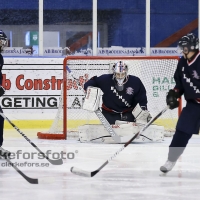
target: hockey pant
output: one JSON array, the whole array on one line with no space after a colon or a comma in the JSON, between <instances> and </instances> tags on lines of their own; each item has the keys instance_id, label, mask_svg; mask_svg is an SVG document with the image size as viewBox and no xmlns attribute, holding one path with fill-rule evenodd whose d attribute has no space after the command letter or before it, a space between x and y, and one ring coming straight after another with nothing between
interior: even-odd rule
<instances>
[{"instance_id":1,"label":"hockey pant","mask_svg":"<svg viewBox=\"0 0 200 200\"><path fill-rule=\"evenodd\" d=\"M135 122L135 119L132 113L132 111L123 113L122 114L113 112L105 111L107 110L102 109L102 113L107 120L110 124L115 124L115 121L118 120L122 121Z\"/></svg>"}]
</instances>

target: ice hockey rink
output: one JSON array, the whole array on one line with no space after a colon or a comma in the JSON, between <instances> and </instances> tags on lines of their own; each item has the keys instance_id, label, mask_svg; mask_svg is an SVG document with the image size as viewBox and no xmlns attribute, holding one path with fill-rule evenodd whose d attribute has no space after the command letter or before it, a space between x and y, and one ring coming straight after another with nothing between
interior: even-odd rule
<instances>
[{"instance_id":1,"label":"ice hockey rink","mask_svg":"<svg viewBox=\"0 0 200 200\"><path fill-rule=\"evenodd\" d=\"M37 152L16 130L6 130L5 135L4 148L15 153L19 150L24 154L16 155L12 161L22 165L17 167L30 178L39 178L39 184L30 184L11 167L6 166L5 161L0 159L1 169L1 177L0 182L1 200L15 199L24 200L42 200L44 199L53 200L57 199L62 200L95 200L109 199L116 200L126 199L149 200L177 200L200 199L200 192L199 188L200 182L200 139L199 135L194 135L190 141L188 147L184 153L180 158L172 171L165 175L159 171L159 167L166 161L168 149L171 138L166 138L162 143L135 143L131 144L127 147L114 159L97 174L93 178L82 177L72 174L69 169L73 166L78 167L85 170L92 171L96 170L122 146L121 144L101 144L83 143L73 140L64 141L48 140L41 140L36 137L36 131L31 130L20 130L45 153L48 149L55 153L54 156L58 156L58 152L62 151L66 153L63 165L53 165L46 160L35 157L30 159L28 153ZM29 165L42 164L38 167Z\"/></svg>"}]
</instances>

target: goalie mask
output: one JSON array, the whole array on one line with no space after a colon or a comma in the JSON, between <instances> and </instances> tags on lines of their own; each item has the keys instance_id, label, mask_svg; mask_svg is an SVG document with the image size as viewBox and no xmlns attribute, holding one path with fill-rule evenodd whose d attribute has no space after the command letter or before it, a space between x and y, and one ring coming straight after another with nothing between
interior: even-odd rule
<instances>
[{"instance_id":1,"label":"goalie mask","mask_svg":"<svg viewBox=\"0 0 200 200\"><path fill-rule=\"evenodd\" d=\"M8 45L8 42L6 34L1 30L0 31L0 52L4 50L2 49Z\"/></svg>"},{"instance_id":2,"label":"goalie mask","mask_svg":"<svg viewBox=\"0 0 200 200\"><path fill-rule=\"evenodd\" d=\"M115 86L118 91L123 91L124 87L124 85L128 80L128 66L122 61L117 62L114 66L113 64L113 78L115 82Z\"/></svg>"},{"instance_id":3,"label":"goalie mask","mask_svg":"<svg viewBox=\"0 0 200 200\"><path fill-rule=\"evenodd\" d=\"M182 37L178 43L178 49L179 53L184 53L186 55L191 51L198 51L199 49L199 39L192 33L191 33L187 34L188 35Z\"/></svg>"}]
</instances>

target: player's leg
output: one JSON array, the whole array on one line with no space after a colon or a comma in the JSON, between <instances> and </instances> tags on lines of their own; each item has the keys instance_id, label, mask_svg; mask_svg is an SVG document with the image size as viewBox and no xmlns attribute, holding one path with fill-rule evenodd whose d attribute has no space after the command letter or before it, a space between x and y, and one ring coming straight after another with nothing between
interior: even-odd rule
<instances>
[{"instance_id":1,"label":"player's leg","mask_svg":"<svg viewBox=\"0 0 200 200\"><path fill-rule=\"evenodd\" d=\"M168 159L164 165L162 166L161 166L160 170L165 173L172 170L173 167L175 166L176 162L185 149L190 138L191 138L192 134L188 134L184 132L182 132L178 130L177 129L174 135L171 143L169 147L168 158Z\"/></svg>"},{"instance_id":2,"label":"player's leg","mask_svg":"<svg viewBox=\"0 0 200 200\"><path fill-rule=\"evenodd\" d=\"M4 119L1 115L0 118L0 155L1 157L5 156L9 156L10 154L11 153L3 148L2 147L3 143L3 139L4 127ZM0 108L0 112L3 112L1 106Z\"/></svg>"},{"instance_id":3,"label":"player's leg","mask_svg":"<svg viewBox=\"0 0 200 200\"><path fill-rule=\"evenodd\" d=\"M102 113L110 124L115 124L116 119L117 120L122 121L135 122L135 118L132 114L132 112L127 112L120 114L121 113L110 112L103 109L102 108Z\"/></svg>"},{"instance_id":4,"label":"player's leg","mask_svg":"<svg viewBox=\"0 0 200 200\"><path fill-rule=\"evenodd\" d=\"M4 125L4 119L1 115L0 118L0 148L3 144L3 139ZM0 106L0 112L3 112L1 108Z\"/></svg>"},{"instance_id":5,"label":"player's leg","mask_svg":"<svg viewBox=\"0 0 200 200\"><path fill-rule=\"evenodd\" d=\"M133 111L129 112L122 113L121 117L121 121L135 122L135 118L132 113L132 112Z\"/></svg>"},{"instance_id":6,"label":"player's leg","mask_svg":"<svg viewBox=\"0 0 200 200\"><path fill-rule=\"evenodd\" d=\"M196 134L199 132L200 122L200 105L195 103L189 102L188 102L185 108L184 107L177 123L176 131L174 135L171 143L169 147L168 159L165 164L161 166L160 170L165 173L171 170L174 166L177 160L183 152L187 145L189 140L192 136L192 134Z\"/></svg>"},{"instance_id":7,"label":"player's leg","mask_svg":"<svg viewBox=\"0 0 200 200\"><path fill-rule=\"evenodd\" d=\"M103 109L102 108L102 113L107 120L111 125L116 123L114 122L117 120L121 120L121 117L119 113L111 112L107 111Z\"/></svg>"}]
</instances>

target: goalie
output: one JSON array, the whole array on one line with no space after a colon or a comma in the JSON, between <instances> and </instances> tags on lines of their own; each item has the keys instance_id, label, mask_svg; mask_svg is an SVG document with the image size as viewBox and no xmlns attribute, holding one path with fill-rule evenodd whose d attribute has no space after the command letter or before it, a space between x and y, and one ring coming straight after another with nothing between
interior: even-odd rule
<instances>
[{"instance_id":1,"label":"goalie","mask_svg":"<svg viewBox=\"0 0 200 200\"><path fill-rule=\"evenodd\" d=\"M146 91L144 86L141 80L137 76L128 75L128 66L122 61L118 61L112 68L113 74L104 74L99 77L95 76L85 83L84 88L87 92L83 106L83 109L90 111L94 111L98 109L101 95L100 96L101 91L103 92L102 99L102 113L110 124L113 125L113 128L117 128L116 133L122 136L130 134L130 136L139 131L143 124L145 124L152 119L150 114L147 109L147 100ZM80 140L84 141L94 141L100 139L105 141L105 138L111 142L113 140L107 132L102 125L89 125L80 127L79 131L80 135ZM159 128L159 140L163 138L163 134L160 131L160 127L155 128L155 124L150 127L154 129L157 135L157 128ZM142 136L144 137L148 137L151 141L155 139L154 137L149 135L150 136ZM148 132L147 129L144 134Z\"/></svg>"}]
</instances>

